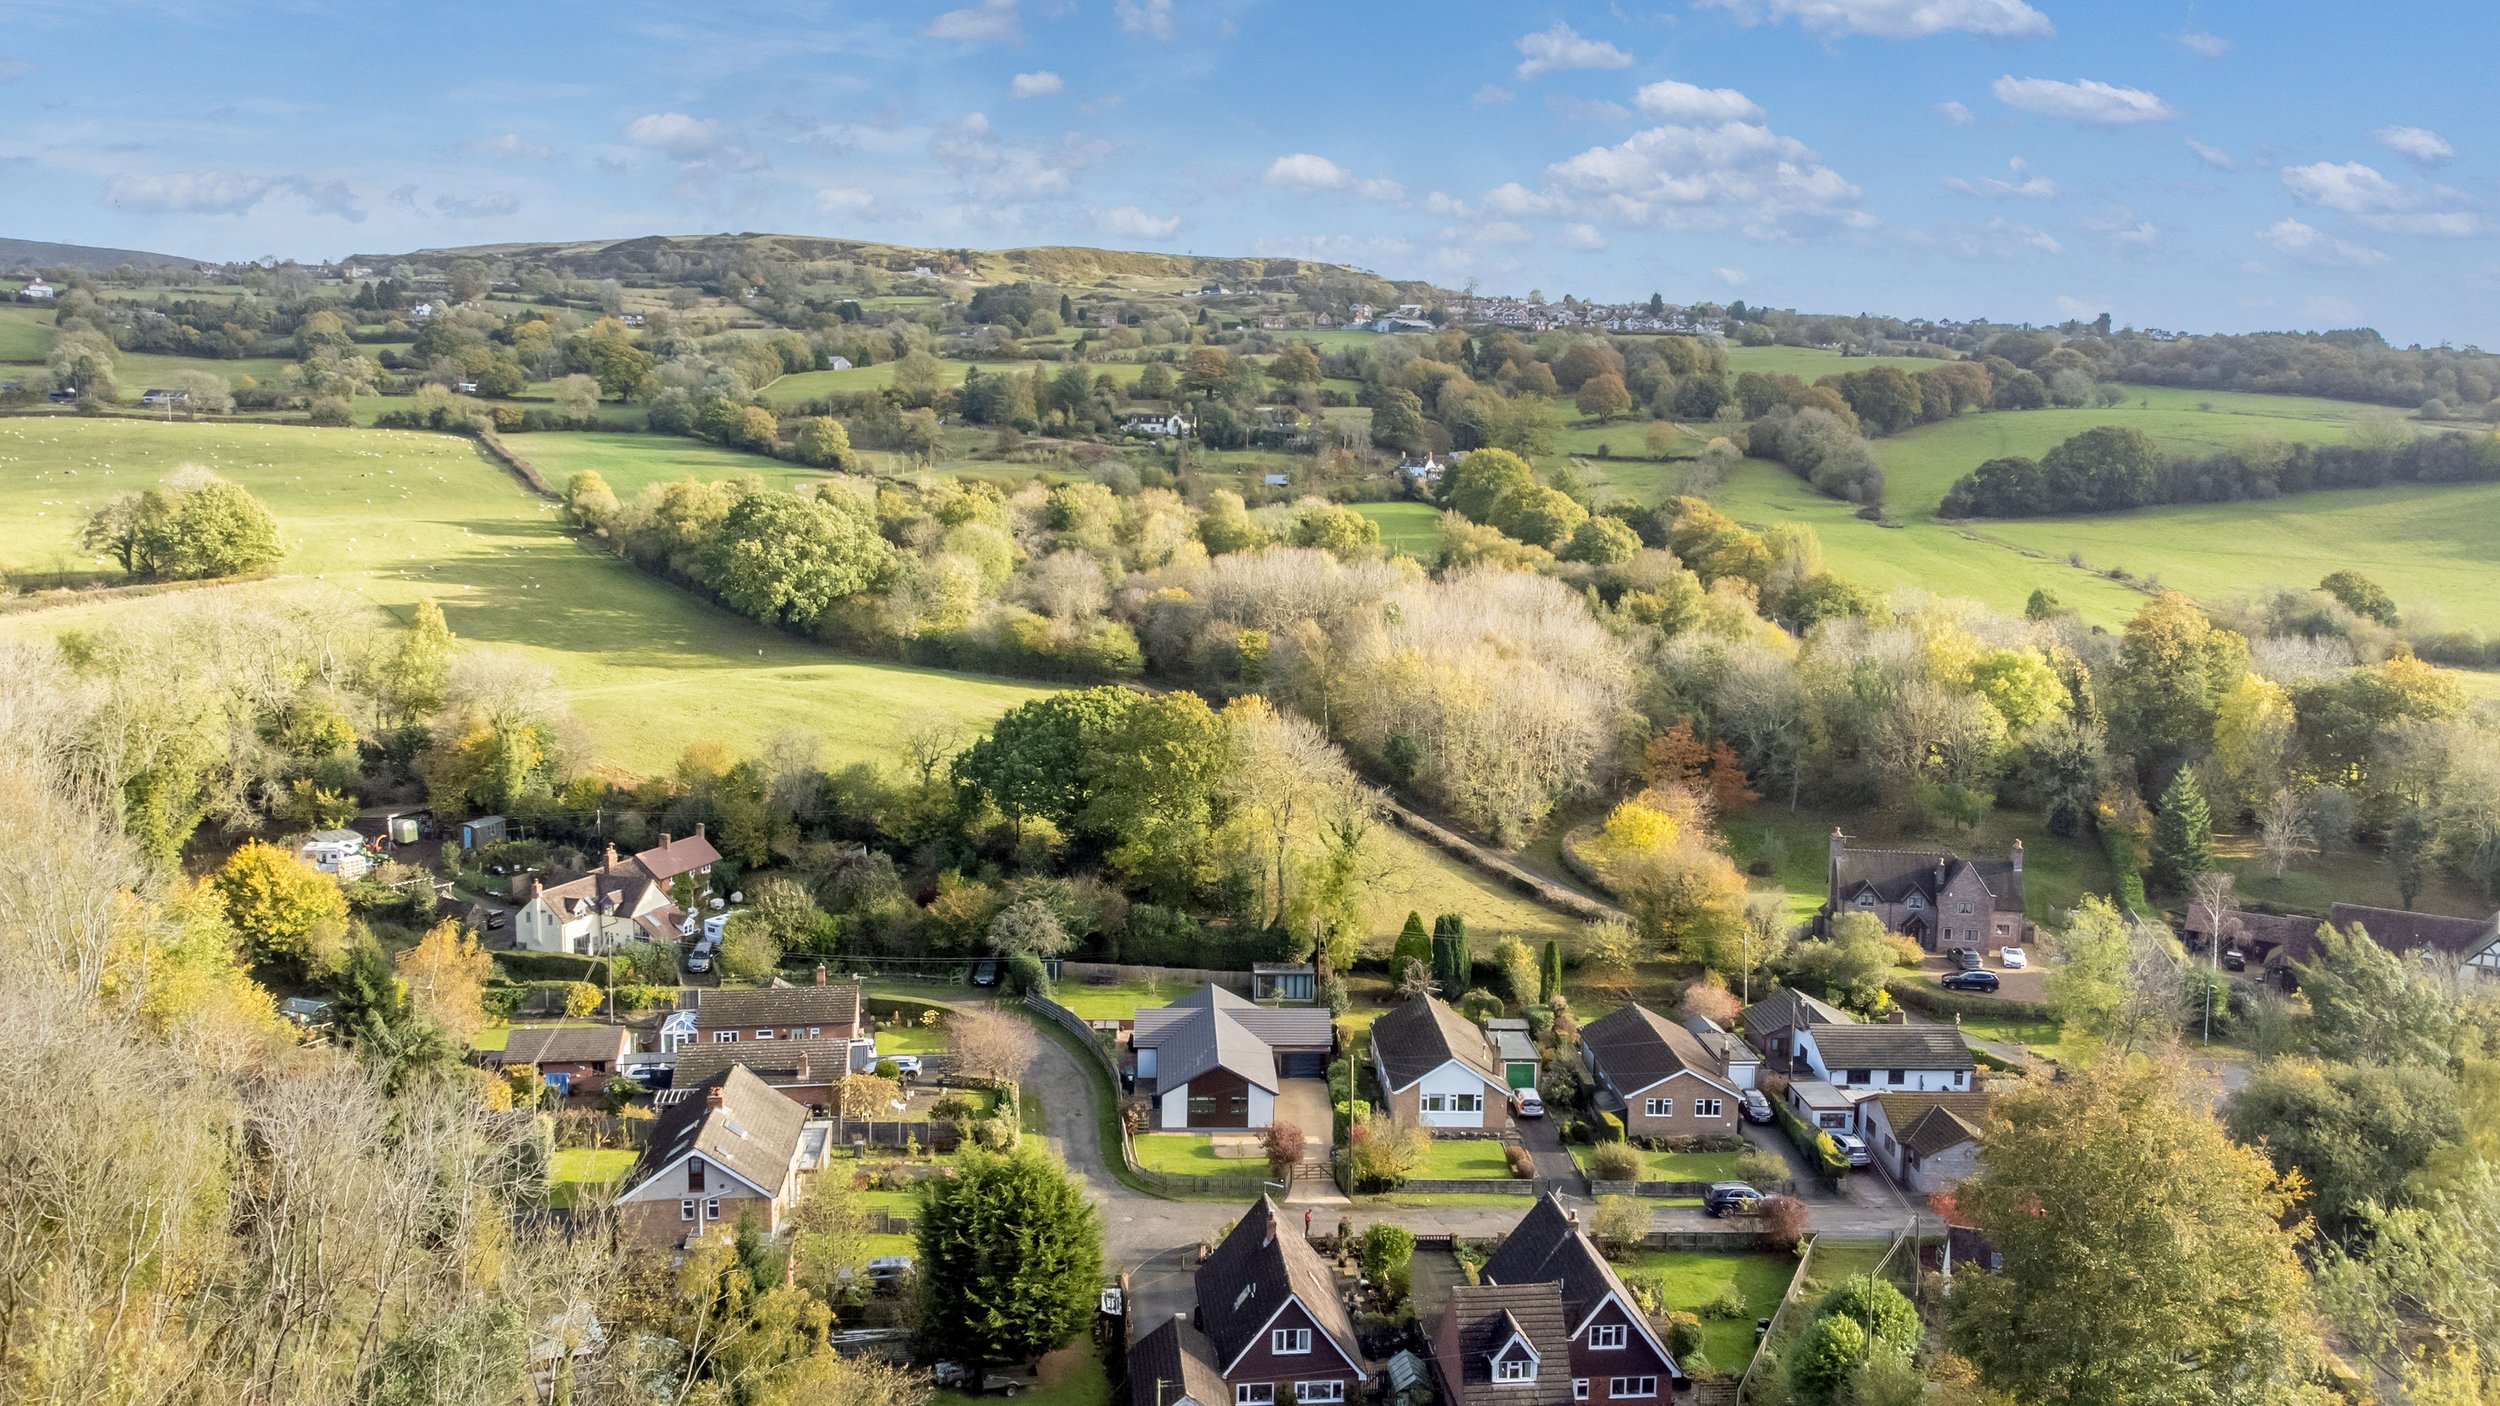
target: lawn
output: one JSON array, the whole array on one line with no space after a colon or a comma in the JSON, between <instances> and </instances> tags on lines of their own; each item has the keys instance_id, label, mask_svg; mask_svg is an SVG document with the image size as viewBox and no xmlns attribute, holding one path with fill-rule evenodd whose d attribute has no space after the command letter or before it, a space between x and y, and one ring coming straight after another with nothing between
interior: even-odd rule
<instances>
[{"instance_id":1,"label":"lawn","mask_svg":"<svg viewBox=\"0 0 2500 1406\"><path fill-rule=\"evenodd\" d=\"M880 1056L903 1054L924 1055L942 1053L948 1048L948 1037L943 1027L929 1028L914 1024L880 1027L875 1033L876 1050Z\"/></svg>"},{"instance_id":2,"label":"lawn","mask_svg":"<svg viewBox=\"0 0 2500 1406\"><path fill-rule=\"evenodd\" d=\"M550 1164L550 1204L559 1208L571 1206L585 1192L611 1187L619 1183L635 1164L638 1154L631 1148L565 1148L554 1152Z\"/></svg>"},{"instance_id":3,"label":"lawn","mask_svg":"<svg viewBox=\"0 0 2500 1406\"><path fill-rule=\"evenodd\" d=\"M786 729L817 732L828 764L892 762L897 738L927 721L978 727L1015 704L1050 691L1041 685L856 659L780 634L686 597L571 536L555 511L461 438L409 432L47 418L0 420L0 570L94 570L98 564L73 539L83 514L114 493L148 487L181 463L199 463L241 483L269 504L293 549L277 570L351 592L401 616L418 598L434 598L463 642L511 647L552 668L591 734L597 761L643 775L665 770L688 742L712 738L747 749ZM10 617L0 634L95 625L136 602L69 606ZM216 588L241 595L265 586Z\"/></svg>"},{"instance_id":4,"label":"lawn","mask_svg":"<svg viewBox=\"0 0 2500 1406\"><path fill-rule=\"evenodd\" d=\"M2104 853L2094 844L2051 836L2038 815L1994 810L1972 830L1956 834L1942 828L1903 830L1875 825L1868 817L1805 809L1794 813L1762 801L1722 823L1738 863L1769 862L1772 880L1790 892L1792 914L1807 917L1826 899L1829 834L1836 825L1844 829L1856 845L1879 848L1928 848L1970 856L2004 857L2017 838L2025 844L2025 908L2034 922L2055 923L2087 893L2109 894L2115 886Z\"/></svg>"},{"instance_id":5,"label":"lawn","mask_svg":"<svg viewBox=\"0 0 2500 1406\"><path fill-rule=\"evenodd\" d=\"M1172 1133L1135 1135L1133 1144L1139 1165L1149 1171L1181 1176L1265 1176L1267 1164L1259 1157L1219 1157L1214 1151L1212 1137L1202 1134Z\"/></svg>"},{"instance_id":6,"label":"lawn","mask_svg":"<svg viewBox=\"0 0 2500 1406\"><path fill-rule=\"evenodd\" d=\"M1402 501L1354 504L1354 511L1380 525L1382 543L1392 550L1416 556L1430 562L1438 557L1440 510L1423 503Z\"/></svg>"},{"instance_id":7,"label":"lawn","mask_svg":"<svg viewBox=\"0 0 2500 1406\"><path fill-rule=\"evenodd\" d=\"M1641 1180L1654 1181L1706 1182L1736 1179L1739 1175L1744 1152L1713 1152L1636 1149L1642 1160ZM1586 1171L1586 1149L1574 1147L1574 1155Z\"/></svg>"},{"instance_id":8,"label":"lawn","mask_svg":"<svg viewBox=\"0 0 2500 1406\"><path fill-rule=\"evenodd\" d=\"M1754 1320L1772 1315L1796 1270L1794 1256L1774 1253L1727 1254L1696 1251L1643 1251L1627 1257L1618 1267L1620 1276L1628 1282L1655 1285L1668 1309L1694 1312L1720 1298L1732 1286L1745 1298L1746 1310L1740 1318L1700 1318L1704 1354L1714 1368L1732 1374L1741 1373L1752 1358Z\"/></svg>"},{"instance_id":9,"label":"lawn","mask_svg":"<svg viewBox=\"0 0 2500 1406\"><path fill-rule=\"evenodd\" d=\"M1193 988L1169 983L1151 984L1140 982L1100 984L1067 980L1053 988L1050 998L1085 1020L1123 1020L1133 1018L1138 1008L1165 1005Z\"/></svg>"},{"instance_id":10,"label":"lawn","mask_svg":"<svg viewBox=\"0 0 2500 1406\"><path fill-rule=\"evenodd\" d=\"M1489 1139L1432 1139L1426 1160L1411 1174L1416 1180L1504 1179L1511 1177L1502 1142Z\"/></svg>"}]
</instances>

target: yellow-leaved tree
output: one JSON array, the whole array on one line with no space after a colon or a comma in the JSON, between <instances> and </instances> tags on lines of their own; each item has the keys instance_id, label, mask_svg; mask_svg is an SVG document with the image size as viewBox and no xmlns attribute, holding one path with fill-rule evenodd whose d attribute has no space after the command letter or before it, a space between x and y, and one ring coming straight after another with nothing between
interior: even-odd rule
<instances>
[{"instance_id":1,"label":"yellow-leaved tree","mask_svg":"<svg viewBox=\"0 0 2500 1406\"><path fill-rule=\"evenodd\" d=\"M223 903L227 920L255 957L311 978L335 970L344 954L349 912L340 885L293 854L257 840L249 840L231 855L212 881Z\"/></svg>"},{"instance_id":2,"label":"yellow-leaved tree","mask_svg":"<svg viewBox=\"0 0 2500 1406\"><path fill-rule=\"evenodd\" d=\"M492 970L492 960L475 934L466 931L456 920L446 920L428 931L415 946L400 955L395 965L417 1015L438 1025L454 1045L465 1048L484 1025L483 990Z\"/></svg>"}]
</instances>

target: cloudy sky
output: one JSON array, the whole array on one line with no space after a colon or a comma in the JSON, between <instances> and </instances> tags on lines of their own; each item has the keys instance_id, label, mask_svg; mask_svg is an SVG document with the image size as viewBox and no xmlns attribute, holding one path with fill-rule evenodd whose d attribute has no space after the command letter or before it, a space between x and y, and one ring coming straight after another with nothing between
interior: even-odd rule
<instances>
[{"instance_id":1,"label":"cloudy sky","mask_svg":"<svg viewBox=\"0 0 2500 1406\"><path fill-rule=\"evenodd\" d=\"M2496 31L2488 0L2413 0L2402 12L2312 0L1682 0L1609 6L1259 0L899 0L885 4L391 3L0 3L0 234L219 258L340 256L425 246L764 229L955 246L1080 243L1216 254L1301 254L1488 291L1754 301L1814 310L2047 321L2108 311L2123 323L2201 330L2375 325L2396 341L2500 343L2500 135L2483 99Z\"/></svg>"}]
</instances>

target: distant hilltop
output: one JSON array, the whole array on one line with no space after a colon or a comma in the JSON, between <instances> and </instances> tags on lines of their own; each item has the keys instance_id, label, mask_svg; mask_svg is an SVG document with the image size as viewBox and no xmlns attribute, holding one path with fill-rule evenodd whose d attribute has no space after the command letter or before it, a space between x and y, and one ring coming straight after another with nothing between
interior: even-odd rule
<instances>
[{"instance_id":1,"label":"distant hilltop","mask_svg":"<svg viewBox=\"0 0 2500 1406\"><path fill-rule=\"evenodd\" d=\"M167 267L185 269L213 266L213 262L153 252L94 246L0 238L0 269L18 270L71 267L102 272L129 266L143 268Z\"/></svg>"}]
</instances>

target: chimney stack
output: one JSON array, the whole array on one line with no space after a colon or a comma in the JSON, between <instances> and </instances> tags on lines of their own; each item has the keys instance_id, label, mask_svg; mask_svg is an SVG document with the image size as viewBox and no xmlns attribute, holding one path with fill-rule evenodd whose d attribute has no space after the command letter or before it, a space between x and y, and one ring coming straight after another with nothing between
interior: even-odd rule
<instances>
[{"instance_id":1,"label":"chimney stack","mask_svg":"<svg viewBox=\"0 0 2500 1406\"><path fill-rule=\"evenodd\" d=\"M2011 866L2013 871L2019 875L2023 870L2024 864L2024 844L2019 838L2013 841L2011 852Z\"/></svg>"},{"instance_id":2,"label":"chimney stack","mask_svg":"<svg viewBox=\"0 0 2500 1406\"><path fill-rule=\"evenodd\" d=\"M667 831L660 834L660 847L663 851L669 848L672 842L672 837Z\"/></svg>"},{"instance_id":3,"label":"chimney stack","mask_svg":"<svg viewBox=\"0 0 2500 1406\"><path fill-rule=\"evenodd\" d=\"M707 1107L717 1109L725 1106L725 1084L715 1083L708 1086L705 1091L705 1103Z\"/></svg>"},{"instance_id":4,"label":"chimney stack","mask_svg":"<svg viewBox=\"0 0 2500 1406\"><path fill-rule=\"evenodd\" d=\"M827 971L825 965L820 962L814 969L815 986L822 987L827 984Z\"/></svg>"},{"instance_id":5,"label":"chimney stack","mask_svg":"<svg viewBox=\"0 0 2500 1406\"><path fill-rule=\"evenodd\" d=\"M706 822L698 821L695 833L695 838L700 839L705 838L706 828Z\"/></svg>"},{"instance_id":6,"label":"chimney stack","mask_svg":"<svg viewBox=\"0 0 2500 1406\"><path fill-rule=\"evenodd\" d=\"M605 846L605 854L604 867L613 868L618 864L618 854L612 842Z\"/></svg>"}]
</instances>

